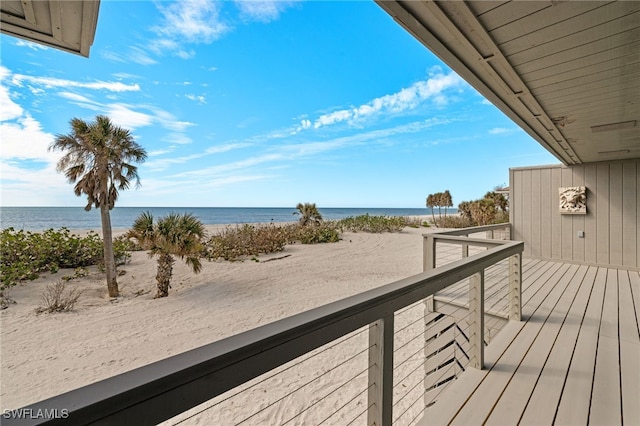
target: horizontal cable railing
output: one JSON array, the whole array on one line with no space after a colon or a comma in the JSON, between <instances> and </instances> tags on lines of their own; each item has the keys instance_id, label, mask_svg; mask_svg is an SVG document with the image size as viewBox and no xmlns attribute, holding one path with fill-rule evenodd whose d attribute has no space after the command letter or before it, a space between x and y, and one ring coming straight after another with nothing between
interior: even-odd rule
<instances>
[{"instance_id":1,"label":"horizontal cable railing","mask_svg":"<svg viewBox=\"0 0 640 426\"><path fill-rule=\"evenodd\" d=\"M431 339L430 333L455 333L468 339L470 366L482 368L484 337L484 281L492 266L502 261L508 261L509 318L519 320L520 287L522 242L480 240L463 234L437 233L425 234L425 259L435 259L436 246L440 243L487 247L486 251L472 254L405 279L346 298L171 357L14 411L64 413L64 418L49 419L48 424L155 424L176 417L171 423L188 422L189 418L233 398L240 391L256 392L256 399L267 380L276 380L278 391L268 403L252 400L253 412L242 412L233 422L255 425L263 412L288 403L293 394L303 393L308 403L276 419L279 424L302 424L308 412L327 404L333 408L318 423L332 424L365 421L369 424L387 425L395 421L411 425L424 410L425 394L434 390L464 369L459 362L443 359L434 366L424 367L426 358L437 360L443 350L459 350L458 337L445 348L437 346L442 343ZM435 312L425 312L423 300L464 279L470 279L469 326L465 332L457 326L443 331ZM310 369L301 364L313 358L320 361L319 374L289 386L279 383L278 373ZM4 417L3 424L41 424L43 419ZM310 389L327 374L341 376L339 381L324 380L322 392ZM330 354L335 346L349 346L338 361ZM482 228L469 228L474 232L494 232L496 229ZM416 374L422 367L428 372L428 384L424 373ZM344 372L338 370L349 363Z\"/></svg>"}]
</instances>

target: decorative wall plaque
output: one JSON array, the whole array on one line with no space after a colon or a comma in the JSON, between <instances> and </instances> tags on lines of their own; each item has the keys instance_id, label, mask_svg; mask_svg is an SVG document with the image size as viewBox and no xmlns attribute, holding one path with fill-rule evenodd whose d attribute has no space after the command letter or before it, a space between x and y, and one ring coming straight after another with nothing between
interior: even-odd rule
<instances>
[{"instance_id":1,"label":"decorative wall plaque","mask_svg":"<svg viewBox=\"0 0 640 426\"><path fill-rule=\"evenodd\" d=\"M578 186L574 187L559 187L559 208L561 214L587 214L586 201L586 187L582 186Z\"/></svg>"}]
</instances>

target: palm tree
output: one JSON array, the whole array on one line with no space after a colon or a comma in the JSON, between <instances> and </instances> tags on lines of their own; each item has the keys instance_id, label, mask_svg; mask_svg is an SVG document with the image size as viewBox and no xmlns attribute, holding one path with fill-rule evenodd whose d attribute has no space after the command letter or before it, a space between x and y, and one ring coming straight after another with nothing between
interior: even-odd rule
<instances>
[{"instance_id":1,"label":"palm tree","mask_svg":"<svg viewBox=\"0 0 640 426\"><path fill-rule=\"evenodd\" d=\"M48 149L66 152L57 164L57 172L63 172L70 183L75 183L74 192L77 196L87 195L86 211L91 210L92 205L100 209L104 249L104 263L106 274L108 292L110 297L117 297L119 293L116 275L116 267L114 258L110 212L113 208L118 196L118 191L128 189L133 181L140 185L137 169L131 162L142 163L146 158L146 151L134 141L130 131L114 125L108 117L99 115L94 122L86 122L75 117L70 121L71 133L67 135L57 135L55 140Z\"/></svg>"},{"instance_id":2,"label":"palm tree","mask_svg":"<svg viewBox=\"0 0 640 426\"><path fill-rule=\"evenodd\" d=\"M490 191L485 194L484 198L493 200L495 204L496 208L498 208L500 211L505 212L508 210L508 201L506 197L502 194L495 191Z\"/></svg>"},{"instance_id":3,"label":"palm tree","mask_svg":"<svg viewBox=\"0 0 640 426\"><path fill-rule=\"evenodd\" d=\"M311 223L314 224L319 224L323 219L317 208L315 203L298 203L296 207L298 211L293 213L295 215L300 215L299 222L301 226L306 226Z\"/></svg>"},{"instance_id":4,"label":"palm tree","mask_svg":"<svg viewBox=\"0 0 640 426\"><path fill-rule=\"evenodd\" d=\"M449 190L445 190L443 194L442 195L442 203L445 208L445 218L447 215L447 208L452 207L453 207L452 197Z\"/></svg>"},{"instance_id":5,"label":"palm tree","mask_svg":"<svg viewBox=\"0 0 640 426\"><path fill-rule=\"evenodd\" d=\"M205 235L204 224L194 216L188 213L181 214L171 213L154 223L153 215L149 212L143 212L135 221L132 228L127 234L127 238L135 238L145 250L149 250L149 257L157 256L157 294L154 298L167 297L172 276L172 268L175 261L174 256L179 256L196 274L200 272L202 267L200 260L200 254L203 248L202 239Z\"/></svg>"},{"instance_id":6,"label":"palm tree","mask_svg":"<svg viewBox=\"0 0 640 426\"><path fill-rule=\"evenodd\" d=\"M426 207L430 209L431 209L433 221L435 223L434 207L436 206L436 195L438 194L429 194L426 199Z\"/></svg>"}]
</instances>

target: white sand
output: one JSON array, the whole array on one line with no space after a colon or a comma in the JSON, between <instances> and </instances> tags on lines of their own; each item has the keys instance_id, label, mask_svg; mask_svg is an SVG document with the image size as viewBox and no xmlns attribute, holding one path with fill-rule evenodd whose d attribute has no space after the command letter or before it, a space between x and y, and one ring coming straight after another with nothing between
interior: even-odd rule
<instances>
[{"instance_id":1,"label":"white sand","mask_svg":"<svg viewBox=\"0 0 640 426\"><path fill-rule=\"evenodd\" d=\"M90 276L71 281L70 285L83 288L84 292L74 312L54 314L35 314L45 286L74 271L64 270L15 287L9 295L17 302L1 312L1 389L0 409L20 407L188 350L290 315L419 273L422 269L422 235L431 228L406 228L402 233L390 234L345 233L341 242L329 244L287 246L284 252L260 256L260 262L204 262L202 272L196 276L181 260L176 261L169 298L154 299L156 262L143 252L134 253L130 263L120 268L127 272L118 279L122 297L111 300L107 297L104 275L92 267ZM291 256L267 262L263 260L289 255Z\"/></svg>"}]
</instances>

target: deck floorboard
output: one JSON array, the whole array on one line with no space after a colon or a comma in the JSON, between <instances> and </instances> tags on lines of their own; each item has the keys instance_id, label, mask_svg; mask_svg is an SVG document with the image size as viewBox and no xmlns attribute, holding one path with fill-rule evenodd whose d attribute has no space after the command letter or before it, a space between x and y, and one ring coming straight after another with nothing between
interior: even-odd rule
<instances>
[{"instance_id":1,"label":"deck floorboard","mask_svg":"<svg viewBox=\"0 0 640 426\"><path fill-rule=\"evenodd\" d=\"M507 323L486 348L484 370L468 369L436 397L436 403L426 409L418 424L519 424L526 425L549 424L640 424L640 406L636 397L640 394L640 272L548 261L526 259L523 263L523 321ZM500 311L506 309L501 272L496 272L487 286L487 300L493 310ZM447 296L466 297L463 285L448 292ZM465 308L458 308L461 316Z\"/></svg>"}]
</instances>

